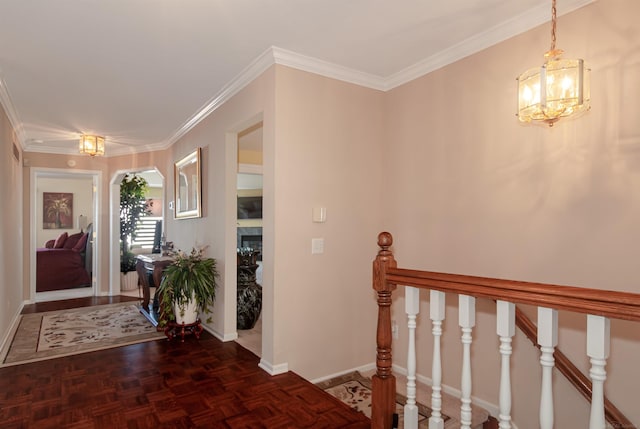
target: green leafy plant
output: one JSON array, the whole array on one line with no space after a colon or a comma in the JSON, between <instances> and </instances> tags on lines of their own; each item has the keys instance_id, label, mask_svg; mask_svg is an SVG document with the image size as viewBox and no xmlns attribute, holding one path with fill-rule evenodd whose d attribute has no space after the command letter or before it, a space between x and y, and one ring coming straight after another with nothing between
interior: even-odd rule
<instances>
[{"instance_id":1,"label":"green leafy plant","mask_svg":"<svg viewBox=\"0 0 640 429\"><path fill-rule=\"evenodd\" d=\"M206 314L210 313L209 307L215 303L218 275L216 259L210 258L204 258L204 248L193 248L189 254L179 250L174 253L175 261L165 269L162 281L157 291L160 298L160 309L162 317L159 325L164 326L169 321L175 320L173 305L175 303L181 312L181 316L184 316L184 309L188 302L194 297L199 311Z\"/></svg>"},{"instance_id":2,"label":"green leafy plant","mask_svg":"<svg viewBox=\"0 0 640 429\"><path fill-rule=\"evenodd\" d=\"M146 180L139 176L126 174L122 180L120 186L120 232L121 254L121 272L125 273L131 271L135 271L135 257L129 250L132 240L135 240L137 226L141 217L151 213L145 196L147 191L148 184Z\"/></svg>"}]
</instances>

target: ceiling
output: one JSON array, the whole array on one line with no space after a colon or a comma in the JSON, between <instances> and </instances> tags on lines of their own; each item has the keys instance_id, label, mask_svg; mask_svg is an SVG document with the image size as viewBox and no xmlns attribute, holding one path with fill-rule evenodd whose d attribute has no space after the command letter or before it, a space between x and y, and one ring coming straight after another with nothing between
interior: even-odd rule
<instances>
[{"instance_id":1,"label":"ceiling","mask_svg":"<svg viewBox=\"0 0 640 429\"><path fill-rule=\"evenodd\" d=\"M107 136L107 156L166 148L273 63L283 64L381 90L392 88L550 20L550 0L397 0L188 0L4 0L0 12L0 99L24 150L55 153L77 153L77 138L82 132ZM595 0L559 0L558 14L567 13Z\"/></svg>"}]
</instances>

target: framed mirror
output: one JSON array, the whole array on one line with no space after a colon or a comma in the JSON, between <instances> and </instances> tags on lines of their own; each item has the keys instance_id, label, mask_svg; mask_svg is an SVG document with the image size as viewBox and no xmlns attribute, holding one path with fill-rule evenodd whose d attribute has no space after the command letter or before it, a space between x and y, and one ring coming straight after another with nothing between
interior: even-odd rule
<instances>
[{"instance_id":1,"label":"framed mirror","mask_svg":"<svg viewBox=\"0 0 640 429\"><path fill-rule=\"evenodd\" d=\"M201 149L198 148L174 164L174 219L194 218L201 217Z\"/></svg>"}]
</instances>

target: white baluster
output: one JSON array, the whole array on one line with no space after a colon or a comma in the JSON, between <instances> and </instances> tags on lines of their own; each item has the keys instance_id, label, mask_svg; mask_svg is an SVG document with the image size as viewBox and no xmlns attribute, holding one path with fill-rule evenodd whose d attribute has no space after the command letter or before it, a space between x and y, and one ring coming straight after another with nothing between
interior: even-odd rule
<instances>
[{"instance_id":1,"label":"white baluster","mask_svg":"<svg viewBox=\"0 0 640 429\"><path fill-rule=\"evenodd\" d=\"M461 339L463 346L463 361L461 379L461 429L470 429L472 415L471 412L471 391L472 387L471 368L471 359L472 329L475 325L475 297L464 295L459 295L459 325L462 331L462 335Z\"/></svg>"},{"instance_id":2,"label":"white baluster","mask_svg":"<svg viewBox=\"0 0 640 429\"><path fill-rule=\"evenodd\" d=\"M510 367L510 356L512 352L512 345L511 347L512 338L515 334L515 304L505 301L497 300L497 333L500 339L501 368L499 400L499 429L511 429L511 403L512 399L511 394Z\"/></svg>"},{"instance_id":3,"label":"white baluster","mask_svg":"<svg viewBox=\"0 0 640 429\"><path fill-rule=\"evenodd\" d=\"M540 429L553 429L554 421L554 411L552 381L552 373L555 361L553 357L554 349L557 344L558 322L558 316L557 311L549 308L538 307L538 342L541 352L540 362L542 367L542 379L540 409Z\"/></svg>"},{"instance_id":4,"label":"white baluster","mask_svg":"<svg viewBox=\"0 0 640 429\"><path fill-rule=\"evenodd\" d=\"M590 374L592 382L592 397L589 429L605 429L606 425L605 421L604 404L604 382L606 379L606 373L605 368L610 349L610 319L600 316L588 315L587 320L587 353L590 358L591 365Z\"/></svg>"},{"instance_id":5,"label":"white baluster","mask_svg":"<svg viewBox=\"0 0 640 429\"><path fill-rule=\"evenodd\" d=\"M440 347L440 341L442 333L442 322L445 317L445 293L438 291L430 290L430 316L433 326L432 330L434 338L432 370L432 412L429 421L429 429L444 429L444 421L441 414L442 404L441 388L442 374Z\"/></svg>"},{"instance_id":6,"label":"white baluster","mask_svg":"<svg viewBox=\"0 0 640 429\"><path fill-rule=\"evenodd\" d=\"M405 289L405 309L408 319L408 349L407 372L407 400L404 409L404 429L418 429L418 408L416 404L416 352L415 341L416 317L419 312L419 289L407 286Z\"/></svg>"}]
</instances>

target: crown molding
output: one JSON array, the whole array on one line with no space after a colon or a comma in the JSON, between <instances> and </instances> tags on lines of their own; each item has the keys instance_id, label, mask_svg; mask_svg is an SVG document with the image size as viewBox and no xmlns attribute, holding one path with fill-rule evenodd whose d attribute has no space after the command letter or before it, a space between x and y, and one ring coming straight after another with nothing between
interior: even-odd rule
<instances>
[{"instance_id":1,"label":"crown molding","mask_svg":"<svg viewBox=\"0 0 640 429\"><path fill-rule=\"evenodd\" d=\"M14 131L18 143L24 152L26 146L23 126L16 109L13 103L6 83L0 72L0 102L5 112Z\"/></svg>"},{"instance_id":2,"label":"crown molding","mask_svg":"<svg viewBox=\"0 0 640 429\"><path fill-rule=\"evenodd\" d=\"M167 149L185 135L203 120L262 74L272 65L277 64L380 91L388 91L427 74L547 22L550 20L549 4L541 4L512 19L504 22L432 56L416 63L390 76L384 77L366 73L274 46L270 47L261 54L205 104L167 139L158 143L134 148L130 147L110 148L105 157L118 156ZM26 143L21 121L12 103L6 85L0 75L0 100L15 131L20 144L24 151L35 151L47 153L77 154L69 149L36 147ZM559 17L598 0L566 0L558 9Z\"/></svg>"},{"instance_id":3,"label":"crown molding","mask_svg":"<svg viewBox=\"0 0 640 429\"><path fill-rule=\"evenodd\" d=\"M231 81L215 96L211 99L194 115L174 133L172 137L168 139L164 146L167 148L177 141L204 119L259 76L271 66L274 62L273 47L270 47L239 73L239 75Z\"/></svg>"},{"instance_id":4,"label":"crown molding","mask_svg":"<svg viewBox=\"0 0 640 429\"><path fill-rule=\"evenodd\" d=\"M550 21L551 15L549 4L541 4L513 18L461 42L388 77L386 81L385 90L390 90L455 62L529 30ZM558 11L558 15L564 15L596 1L597 0L574 0L566 2Z\"/></svg>"},{"instance_id":5,"label":"crown molding","mask_svg":"<svg viewBox=\"0 0 640 429\"><path fill-rule=\"evenodd\" d=\"M277 47L271 46L260 55L235 78L231 81L215 96L211 99L187 121L163 144L159 145L159 148L166 149L186 134L200 122L258 77L271 66L275 64L283 65L331 78L356 84L362 86L381 90L385 87L383 78L303 55Z\"/></svg>"},{"instance_id":6,"label":"crown molding","mask_svg":"<svg viewBox=\"0 0 640 429\"><path fill-rule=\"evenodd\" d=\"M448 49L410 66L399 72L387 77L381 77L349 68L274 46L270 47L257 58L181 127L160 148L165 149L177 141L205 118L260 75L273 64L278 64L377 90L387 91L420 77L531 29L550 20L549 4L541 4L510 20L493 27L478 35L463 41ZM597 0L571 0L565 2L558 12L561 15L568 13L596 1Z\"/></svg>"},{"instance_id":7,"label":"crown molding","mask_svg":"<svg viewBox=\"0 0 640 429\"><path fill-rule=\"evenodd\" d=\"M378 90L386 90L385 78L346 67L300 54L277 47L272 47L274 62L278 64L309 72L331 78Z\"/></svg>"}]
</instances>

